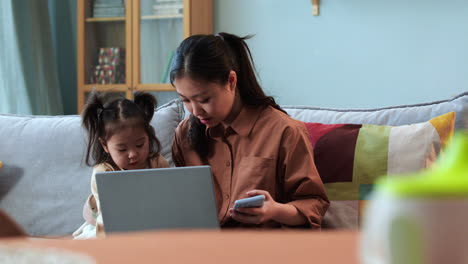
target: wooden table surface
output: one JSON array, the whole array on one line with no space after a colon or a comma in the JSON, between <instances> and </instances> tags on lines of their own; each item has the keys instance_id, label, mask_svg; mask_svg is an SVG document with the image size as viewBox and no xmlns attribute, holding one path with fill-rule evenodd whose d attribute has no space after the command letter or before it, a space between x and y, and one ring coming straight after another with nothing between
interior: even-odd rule
<instances>
[{"instance_id":1,"label":"wooden table surface","mask_svg":"<svg viewBox=\"0 0 468 264\"><path fill-rule=\"evenodd\" d=\"M82 241L58 239L1 239L0 244L17 247L31 247L63 249L78 253L83 253L93 258L98 263L224 263L276 263L280 264L297 263L358 264L358 232L345 231L325 231L319 232L303 231L222 231L173 231L132 233L111 235L104 239L95 239Z\"/></svg>"}]
</instances>

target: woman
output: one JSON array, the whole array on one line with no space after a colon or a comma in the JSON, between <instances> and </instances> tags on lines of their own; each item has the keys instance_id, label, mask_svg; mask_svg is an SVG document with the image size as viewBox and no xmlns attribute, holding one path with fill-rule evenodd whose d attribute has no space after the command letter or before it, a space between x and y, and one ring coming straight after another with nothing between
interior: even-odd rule
<instances>
[{"instance_id":1,"label":"woman","mask_svg":"<svg viewBox=\"0 0 468 264\"><path fill-rule=\"evenodd\" d=\"M177 128L172 150L174 163L178 166L210 165L213 173L219 220L222 227L280 227L284 226L320 228L322 218L329 206L329 202L314 163L312 149L304 124L289 117L275 102L273 98L265 95L256 78L249 48L245 42L248 37L243 38L227 33L221 33L217 35L198 35L189 37L181 43L176 52L170 74L171 81L191 116L181 122ZM266 199L262 207L233 209L234 200L257 195L265 195Z\"/></svg>"}]
</instances>

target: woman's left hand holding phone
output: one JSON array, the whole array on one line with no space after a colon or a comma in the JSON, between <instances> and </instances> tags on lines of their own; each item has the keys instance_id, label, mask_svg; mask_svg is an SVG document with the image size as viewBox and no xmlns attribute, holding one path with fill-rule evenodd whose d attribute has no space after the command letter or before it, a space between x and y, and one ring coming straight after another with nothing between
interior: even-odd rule
<instances>
[{"instance_id":1,"label":"woman's left hand holding phone","mask_svg":"<svg viewBox=\"0 0 468 264\"><path fill-rule=\"evenodd\" d=\"M262 207L240 208L236 209L232 208L229 209L229 213L233 219L239 222L249 224L261 224L266 222L269 220L273 219L275 214L278 203L277 204L268 192L263 190L253 190L248 192L247 193L248 197L251 197L259 195L263 195L266 196Z\"/></svg>"}]
</instances>

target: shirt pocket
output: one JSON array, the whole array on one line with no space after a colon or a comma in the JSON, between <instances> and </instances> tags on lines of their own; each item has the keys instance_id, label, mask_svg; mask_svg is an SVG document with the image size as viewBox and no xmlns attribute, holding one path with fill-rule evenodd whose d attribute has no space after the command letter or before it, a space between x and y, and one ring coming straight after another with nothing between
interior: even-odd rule
<instances>
[{"instance_id":1,"label":"shirt pocket","mask_svg":"<svg viewBox=\"0 0 468 264\"><path fill-rule=\"evenodd\" d=\"M275 188L276 170L276 159L257 157L242 157L242 158L239 164L239 168L237 172L238 177L236 177L239 188L243 192L249 191L255 189L264 190L268 191L272 195L274 195Z\"/></svg>"}]
</instances>

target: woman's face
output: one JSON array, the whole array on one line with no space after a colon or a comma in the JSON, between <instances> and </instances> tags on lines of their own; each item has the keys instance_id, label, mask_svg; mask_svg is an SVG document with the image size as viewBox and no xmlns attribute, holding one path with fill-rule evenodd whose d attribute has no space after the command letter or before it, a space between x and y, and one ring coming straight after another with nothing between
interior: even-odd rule
<instances>
[{"instance_id":1,"label":"woman's face","mask_svg":"<svg viewBox=\"0 0 468 264\"><path fill-rule=\"evenodd\" d=\"M199 82L186 77L176 79L174 83L176 90L188 111L200 120L204 124L208 127L214 127L223 122L225 122L233 107L236 91L237 77L235 72L231 71L228 78L228 82L224 85L212 82Z\"/></svg>"}]
</instances>

